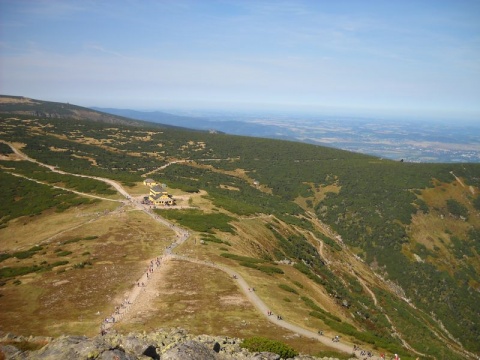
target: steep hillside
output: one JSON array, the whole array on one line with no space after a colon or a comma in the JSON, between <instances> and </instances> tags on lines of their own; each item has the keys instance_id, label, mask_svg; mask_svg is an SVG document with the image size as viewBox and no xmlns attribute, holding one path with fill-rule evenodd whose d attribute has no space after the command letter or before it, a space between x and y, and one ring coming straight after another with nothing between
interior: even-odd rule
<instances>
[{"instance_id":1,"label":"steep hillside","mask_svg":"<svg viewBox=\"0 0 480 360\"><path fill-rule=\"evenodd\" d=\"M153 126L172 127L167 124L162 124L146 123L145 121L137 120L123 116L116 115L66 103L62 103L46 101L17 96L0 95L0 113L7 114L23 115L32 116L36 118L47 118L83 120L87 119L92 121L110 124L140 126Z\"/></svg>"},{"instance_id":2,"label":"steep hillside","mask_svg":"<svg viewBox=\"0 0 480 360\"><path fill-rule=\"evenodd\" d=\"M176 236L171 227L151 223L153 217L139 214L136 202L123 202L112 187L105 185L98 177L111 179L123 185L130 196L142 197L149 190L140 183L148 176L167 184L180 206L156 209L156 214L192 233L175 251L176 256L163 269L164 273L146 307L135 308L116 327L122 330L186 325L195 333L210 331L243 337L261 333L319 353L323 344L296 339L258 318L258 311L245 302L224 272L235 271L256 289L255 293L275 314L280 314L290 323L313 332L322 329L328 337L341 333L342 343L357 344L410 358L460 359L480 354L479 274L480 270L480 164L418 164L402 163L301 143L203 133L178 129L105 123L94 116L80 119L34 116L37 109L32 101L19 98L18 110L13 104L1 118L0 170L3 201L0 207L2 250L0 306L10 309L2 314L0 330L57 333L67 332L84 333L96 328L96 318L87 299L93 299L101 317L135 283L152 256L162 251ZM47 311L50 306L70 306L80 302L72 314ZM75 290L74 284L84 284L88 292ZM221 306L210 306L220 298L227 299ZM20 149L30 160L12 152ZM219 311L225 316L222 323L217 322ZM101 278L101 286L89 286ZM30 113L22 110L27 100ZM164 304L172 304L168 314ZM17 321L20 313L26 323ZM73 173L96 178L76 177Z\"/></svg>"},{"instance_id":3,"label":"steep hillside","mask_svg":"<svg viewBox=\"0 0 480 360\"><path fill-rule=\"evenodd\" d=\"M107 113L135 119L157 123L165 124L187 128L208 131L224 132L228 134L282 139L295 141L296 137L294 132L284 127L268 124L258 124L244 121L226 120L212 120L200 117L180 116L158 111L144 112L126 109L100 108L94 108L92 109Z\"/></svg>"}]
</instances>

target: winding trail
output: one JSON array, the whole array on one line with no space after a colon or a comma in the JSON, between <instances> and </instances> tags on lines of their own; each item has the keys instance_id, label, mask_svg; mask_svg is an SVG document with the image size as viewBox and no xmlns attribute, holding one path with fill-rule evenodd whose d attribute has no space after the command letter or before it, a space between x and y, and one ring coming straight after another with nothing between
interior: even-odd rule
<instances>
[{"instance_id":1,"label":"winding trail","mask_svg":"<svg viewBox=\"0 0 480 360\"><path fill-rule=\"evenodd\" d=\"M366 283L357 273L352 270L351 272L361 284L363 287L369 294L373 301L375 306L380 309L383 314L386 318L390 325L393 332L398 338L402 343L405 348L413 352L418 355L426 357L426 355L414 349L401 335L396 328L394 324L388 315L384 312L382 307L378 303L377 297L374 293Z\"/></svg>"},{"instance_id":2,"label":"winding trail","mask_svg":"<svg viewBox=\"0 0 480 360\"><path fill-rule=\"evenodd\" d=\"M456 181L464 188L466 188L466 186L464 182L458 177L452 172L454 171L450 171L450 174L455 177ZM469 186L469 191L473 194L471 195L475 195L475 190L473 186Z\"/></svg>"},{"instance_id":3,"label":"winding trail","mask_svg":"<svg viewBox=\"0 0 480 360\"><path fill-rule=\"evenodd\" d=\"M36 179L30 178L24 175L8 171L6 172L14 176L23 178L30 181L36 182L36 183L49 186L53 188L62 190L74 193L79 195L98 199L106 201L118 202L123 203L123 201L121 200L108 198L82 192L55 185L45 182L40 181ZM65 174L69 174L67 173L62 173Z\"/></svg>"},{"instance_id":4,"label":"winding trail","mask_svg":"<svg viewBox=\"0 0 480 360\"><path fill-rule=\"evenodd\" d=\"M16 148L13 144L4 141L0 141L10 146L17 156L45 167L57 173L94 179L105 182L115 188L127 200L115 200L131 206L146 213L154 220L168 227L174 231L176 235L176 240L164 250L164 253L150 260L150 264L147 269L126 296L121 305L116 308L112 315L104 320L101 325L101 329L102 333L109 330L117 322L121 321L128 312L133 304L142 297L140 295L143 289L148 286L150 278L153 274L163 263L169 259L175 259L197 263L202 265L216 268L230 275L236 282L247 298L268 320L276 325L303 336L317 340L330 347L340 351L360 357L360 350L353 352L353 344L349 344L342 342L334 342L329 338L279 318L273 314L268 316L269 309L267 305L262 301L254 291L250 291L251 287L240 274L225 266L180 255L173 254L173 250L187 240L191 234L188 231L171 223L162 217L156 214L147 206L133 200L131 196L120 184L113 180L99 177L70 173L59 170L54 166L45 164L31 158ZM375 360L381 360L380 356L372 356L368 359ZM92 196L92 195L76 192L81 195ZM65 190L72 191L72 190L61 188ZM37 180L26 178L33 181ZM113 200L104 198L104 200Z\"/></svg>"},{"instance_id":5,"label":"winding trail","mask_svg":"<svg viewBox=\"0 0 480 360\"><path fill-rule=\"evenodd\" d=\"M390 325L393 332L399 339L402 343L405 348L413 352L418 355L424 356L428 356L414 349L401 335L396 328L389 316L385 313L383 308L379 304L376 296L367 284L365 280L350 266L350 272L361 284L365 290L369 295L371 297L374 304L385 316ZM319 244L318 250L322 258L326 265L330 264L330 260L328 260L324 251L324 242L318 238L310 231L309 233ZM315 217L317 225L321 225L319 221ZM337 237L331 231L331 237ZM322 226L322 229L325 229L325 226ZM313 218L313 214L309 215Z\"/></svg>"},{"instance_id":6,"label":"winding trail","mask_svg":"<svg viewBox=\"0 0 480 360\"><path fill-rule=\"evenodd\" d=\"M180 163L184 163L188 161L189 160L178 160L174 161L171 161L164 165L160 166L160 167L146 173L142 176L147 176L157 172L173 164Z\"/></svg>"},{"instance_id":7,"label":"winding trail","mask_svg":"<svg viewBox=\"0 0 480 360\"><path fill-rule=\"evenodd\" d=\"M290 323L283 319L281 320L277 318L276 314L267 315L269 308L260 298L248 283L244 279L241 275L228 267L211 262L195 259L180 255L171 255L172 259L187 261L198 264L215 268L227 273L234 280L250 302L271 322L278 326L286 329L303 336L317 340L328 346L345 353L353 354L353 344L351 345L340 342L331 342L333 340L317 333L303 328L297 325ZM376 357L372 357L369 359L381 359Z\"/></svg>"}]
</instances>

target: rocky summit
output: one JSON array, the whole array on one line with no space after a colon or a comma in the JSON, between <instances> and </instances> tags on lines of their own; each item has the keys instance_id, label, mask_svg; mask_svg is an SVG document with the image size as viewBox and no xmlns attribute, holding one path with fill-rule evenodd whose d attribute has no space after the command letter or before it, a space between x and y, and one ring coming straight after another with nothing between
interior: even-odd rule
<instances>
[{"instance_id":1,"label":"rocky summit","mask_svg":"<svg viewBox=\"0 0 480 360\"><path fill-rule=\"evenodd\" d=\"M16 336L8 334L0 338L0 360L7 359L30 360L85 359L118 360L147 360L151 359L160 360L260 360L278 360L282 358L278 355L268 352L250 352L240 346L243 339L217 336L193 335L182 329L160 329L150 333L130 333L126 335L114 332L90 338L83 336L62 336L58 338L30 337ZM294 360L336 360L333 358L321 358L305 355L297 355ZM44 346L37 350L25 350L36 344ZM28 348L25 344L31 344Z\"/></svg>"}]
</instances>

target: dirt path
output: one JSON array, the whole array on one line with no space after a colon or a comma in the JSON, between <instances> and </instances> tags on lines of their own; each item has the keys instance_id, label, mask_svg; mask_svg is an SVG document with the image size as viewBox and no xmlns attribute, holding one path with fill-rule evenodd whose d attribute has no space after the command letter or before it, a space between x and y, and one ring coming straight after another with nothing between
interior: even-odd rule
<instances>
[{"instance_id":1,"label":"dirt path","mask_svg":"<svg viewBox=\"0 0 480 360\"><path fill-rule=\"evenodd\" d=\"M460 185L464 188L466 188L466 186L461 179L454 174L452 170L450 173L451 174L452 174ZM469 186L469 191L473 194L471 195L475 195L475 190L473 186Z\"/></svg>"},{"instance_id":2,"label":"dirt path","mask_svg":"<svg viewBox=\"0 0 480 360\"><path fill-rule=\"evenodd\" d=\"M318 340L326 345L342 352L353 354L353 344L349 344L341 342L334 342L329 338L291 323L283 319L278 318L275 314L268 315L269 309L265 303L260 299L254 291L251 291L252 287L237 273L233 270L224 266L179 255L174 255L172 251L188 239L190 235L189 232L171 223L155 213L147 206L142 204L138 201L133 200L130 194L119 184L113 180L99 177L68 173L57 169L53 166L42 163L29 157L17 149L12 144L2 141L11 147L17 155L26 160L48 168L54 172L99 180L111 185L122 195L128 200L122 202L127 203L149 215L153 220L171 228L176 234L176 241L166 248L163 254L160 254L149 262L147 269L137 281L131 290L124 295L124 299L120 305L116 307L112 315L105 319L101 326L101 332L108 331L115 323L121 321L127 314L135 303L137 308L141 308L147 305L149 297L141 294L151 293L155 283L158 283L161 275L160 269L163 263L172 258L193 262L207 266L214 267L230 275L242 290L247 298L268 320L276 325L289 330L297 334ZM368 359L375 360L379 360L382 358L373 356ZM358 350L355 354L359 358L360 354Z\"/></svg>"},{"instance_id":3,"label":"dirt path","mask_svg":"<svg viewBox=\"0 0 480 360\"><path fill-rule=\"evenodd\" d=\"M286 319L279 319L276 314L270 312L269 316L269 308L244 279L241 275L228 267L211 262L195 259L180 255L172 255L171 258L191 262L218 269L228 274L236 282L247 298L257 309L265 317L271 322L276 325L303 336L320 341L327 346L345 353L353 354L353 344L350 344L339 341L340 342L333 342L331 338L321 335L317 333L288 322ZM368 359L375 360L381 360L380 356L373 356ZM361 349L355 352L355 356L360 356Z\"/></svg>"},{"instance_id":4,"label":"dirt path","mask_svg":"<svg viewBox=\"0 0 480 360\"><path fill-rule=\"evenodd\" d=\"M60 170L55 167L56 166L46 164L32 158L22 152L18 149L11 143L0 140L0 142L4 143L11 147L15 154L24 160L32 162L40 166L47 168L53 172L61 174L74 176L93 179L101 181L106 183L110 185L115 188L118 192L126 198L129 199L130 197L129 193L119 184L115 181L110 179L80 174L71 173ZM96 197L89 194L82 193L76 192L78 193L82 195ZM69 189L61 188L68 191L77 192ZM113 201L111 200L113 199L102 198L101 199ZM35 182L37 180L31 179ZM113 200L114 201L121 201L119 200Z\"/></svg>"},{"instance_id":5,"label":"dirt path","mask_svg":"<svg viewBox=\"0 0 480 360\"><path fill-rule=\"evenodd\" d=\"M94 198L106 201L120 202L124 202L122 200L112 199L107 198L96 195L81 192L63 187L55 185L40 181L36 179L30 178L24 175L19 174L11 172L6 172L14 176L19 177L44 185L49 186L53 188L62 190L74 193L82 196Z\"/></svg>"},{"instance_id":6,"label":"dirt path","mask_svg":"<svg viewBox=\"0 0 480 360\"><path fill-rule=\"evenodd\" d=\"M146 293L150 294L154 292L159 280L163 264L171 258L173 249L185 242L190 236L189 232L169 222L160 216L156 215L149 207L137 202L133 202L139 210L143 211L153 219L170 228L176 233L176 240L171 244L165 248L164 252L153 259L151 259L145 271L142 275L135 283L132 289L124 295L124 299L120 305L115 307L115 310L110 317L105 318L101 325L101 332L109 331L115 323L123 320L128 314L134 304L137 309L143 309L149 302L150 296L145 296Z\"/></svg>"},{"instance_id":7,"label":"dirt path","mask_svg":"<svg viewBox=\"0 0 480 360\"><path fill-rule=\"evenodd\" d=\"M390 318L383 310L378 304L378 302L377 298L374 293L362 278L352 270L351 272L362 285L364 289L368 292L373 301L375 306L379 308L385 316L391 327L392 331L400 340L405 348L417 354L417 355L426 356L426 355L417 351L412 347L409 344L406 340L404 340L400 333L397 330Z\"/></svg>"},{"instance_id":8,"label":"dirt path","mask_svg":"<svg viewBox=\"0 0 480 360\"><path fill-rule=\"evenodd\" d=\"M164 169L169 166L173 164L180 163L184 163L188 161L189 160L176 160L178 161L173 161L169 162L166 164L162 166L144 174L144 176L147 176L157 172Z\"/></svg>"},{"instance_id":9,"label":"dirt path","mask_svg":"<svg viewBox=\"0 0 480 360\"><path fill-rule=\"evenodd\" d=\"M163 281L168 271L170 258L169 256L164 256L159 260L161 261L158 267L150 275L145 286L138 286L133 288L131 294L125 294L129 301L126 308L121 310L120 316L118 317L119 321L127 321L127 322L152 310L151 304L154 299L159 295L158 290L159 287Z\"/></svg>"},{"instance_id":10,"label":"dirt path","mask_svg":"<svg viewBox=\"0 0 480 360\"><path fill-rule=\"evenodd\" d=\"M453 173L453 171L451 171L450 174L452 174L455 178L458 183L464 188L466 187L462 180Z\"/></svg>"},{"instance_id":11,"label":"dirt path","mask_svg":"<svg viewBox=\"0 0 480 360\"><path fill-rule=\"evenodd\" d=\"M107 331L113 327L115 323L122 321L125 317L129 315L130 310L135 306L137 308L142 308L149 302L149 298L144 296L147 291L150 293L155 289L161 275L162 274L161 269L162 265L168 260L166 255L151 260L146 270L138 280L130 291L125 293L121 304L115 307L115 309L111 316L105 318L101 326L101 331L102 333Z\"/></svg>"}]
</instances>

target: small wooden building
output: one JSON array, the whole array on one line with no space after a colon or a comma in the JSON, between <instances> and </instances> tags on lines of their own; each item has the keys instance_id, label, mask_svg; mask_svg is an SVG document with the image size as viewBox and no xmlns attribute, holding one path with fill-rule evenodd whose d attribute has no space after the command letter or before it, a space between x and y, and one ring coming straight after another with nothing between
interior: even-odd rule
<instances>
[{"instance_id":1,"label":"small wooden building","mask_svg":"<svg viewBox=\"0 0 480 360\"><path fill-rule=\"evenodd\" d=\"M151 187L158 185L158 183L154 180L150 178L146 178L148 179L145 179L143 183L144 183L144 185Z\"/></svg>"},{"instance_id":2,"label":"small wooden building","mask_svg":"<svg viewBox=\"0 0 480 360\"><path fill-rule=\"evenodd\" d=\"M175 205L175 201L171 195L169 195L165 188L165 187L159 185L155 185L150 187L150 189L149 200L155 205Z\"/></svg>"},{"instance_id":3,"label":"small wooden building","mask_svg":"<svg viewBox=\"0 0 480 360\"><path fill-rule=\"evenodd\" d=\"M153 205L163 205L163 206L167 205L167 206L171 205L175 205L175 201L172 197L172 196L166 193L162 194L153 196L150 196L150 200L155 204Z\"/></svg>"}]
</instances>

